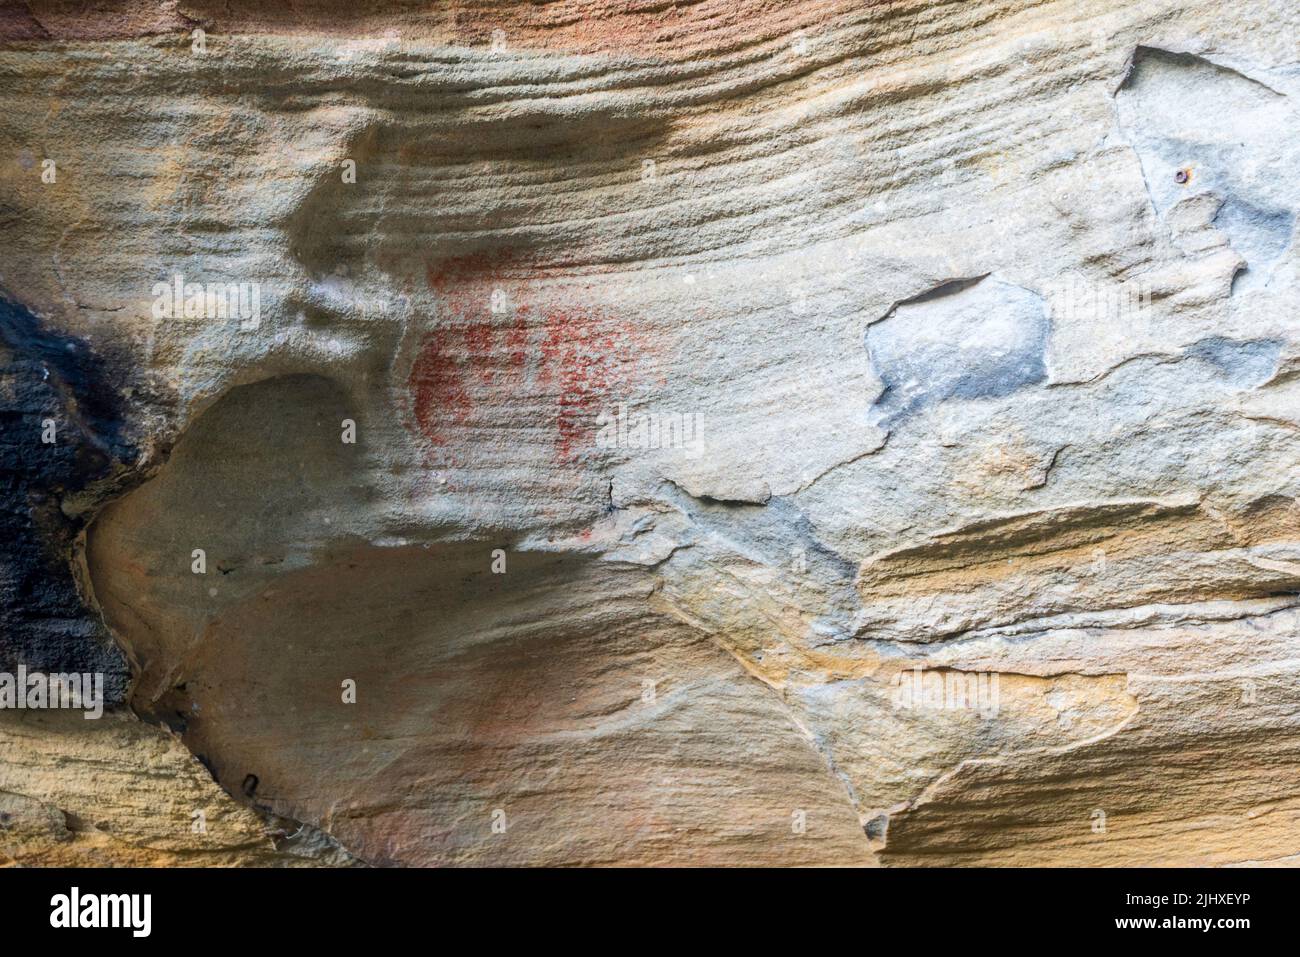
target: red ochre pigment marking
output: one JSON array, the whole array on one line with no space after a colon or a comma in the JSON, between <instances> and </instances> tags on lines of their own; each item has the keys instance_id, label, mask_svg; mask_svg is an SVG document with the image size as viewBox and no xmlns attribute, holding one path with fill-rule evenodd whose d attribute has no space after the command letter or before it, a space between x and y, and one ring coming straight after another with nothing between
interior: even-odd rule
<instances>
[{"instance_id":1,"label":"red ochre pigment marking","mask_svg":"<svg viewBox=\"0 0 1300 957\"><path fill-rule=\"evenodd\" d=\"M576 460L575 448L594 435L596 417L611 402L613 391L628 389L637 352L637 338L630 327L596 311L556 311L547 312L545 323L546 334L542 346L542 375L558 391L556 423L556 453L562 463Z\"/></svg>"},{"instance_id":2,"label":"red ochre pigment marking","mask_svg":"<svg viewBox=\"0 0 1300 957\"><path fill-rule=\"evenodd\" d=\"M503 356L497 342L498 336L514 330L496 328L496 320L490 313L494 274L513 256L510 249L426 262L426 280L430 288L441 294L443 319L421 342L408 379L414 417L421 433L436 447L448 446L453 430L471 423L477 392L495 384ZM512 355L519 352L519 362L509 361L516 371L522 370L524 353L517 343L509 346ZM503 384L517 386L518 375Z\"/></svg>"},{"instance_id":3,"label":"red ochre pigment marking","mask_svg":"<svg viewBox=\"0 0 1300 957\"><path fill-rule=\"evenodd\" d=\"M546 310L541 329L534 331L523 311L506 320L478 319L437 328L423 339L409 378L414 417L421 433L436 447L452 445L456 431L473 423L475 407L500 406L529 393L554 406L554 448L559 462L572 463L594 434L597 415L627 394L638 358L639 338L630 326L595 310ZM530 340L535 343L540 335L535 378L531 383L526 378Z\"/></svg>"},{"instance_id":4,"label":"red ochre pigment marking","mask_svg":"<svg viewBox=\"0 0 1300 957\"><path fill-rule=\"evenodd\" d=\"M455 329L438 329L426 336L410 374L410 386L414 401L414 414L421 431L434 445L442 446L448 443L447 427L452 423L463 424L468 418L471 407L471 399L463 378L453 346Z\"/></svg>"},{"instance_id":5,"label":"red ochre pigment marking","mask_svg":"<svg viewBox=\"0 0 1300 957\"><path fill-rule=\"evenodd\" d=\"M528 396L554 406L554 446L557 459L566 464L577 460L577 451L594 437L596 417L609 405L626 396L641 344L633 328L595 308L550 306L541 310L537 320L518 283L506 281L502 274L517 260L512 250L496 250L425 264L428 285L441 295L443 321L421 341L409 380L414 418L421 433L437 448L455 446L456 433L475 422L475 408L496 409ZM498 287L506 294L512 316L491 314L492 293Z\"/></svg>"},{"instance_id":6,"label":"red ochre pigment marking","mask_svg":"<svg viewBox=\"0 0 1300 957\"><path fill-rule=\"evenodd\" d=\"M517 372L523 369L527 360L528 331L527 318L528 307L524 306L518 309L514 326L505 332L505 347L508 351L508 362L511 368Z\"/></svg>"}]
</instances>

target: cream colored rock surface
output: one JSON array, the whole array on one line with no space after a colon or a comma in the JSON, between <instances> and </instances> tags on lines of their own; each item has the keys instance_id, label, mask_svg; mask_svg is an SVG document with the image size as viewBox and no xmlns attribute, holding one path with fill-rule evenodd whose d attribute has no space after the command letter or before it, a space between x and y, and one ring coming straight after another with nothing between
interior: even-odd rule
<instances>
[{"instance_id":1,"label":"cream colored rock surface","mask_svg":"<svg viewBox=\"0 0 1300 957\"><path fill-rule=\"evenodd\" d=\"M346 867L356 863L332 841L315 830L259 814L232 801L177 739L124 713L93 720L65 712L6 713L0 721L0 866L301 866L315 863Z\"/></svg>"},{"instance_id":2,"label":"cream colored rock surface","mask_svg":"<svg viewBox=\"0 0 1300 957\"><path fill-rule=\"evenodd\" d=\"M15 617L5 659L117 648L131 683L100 722L7 719L0 787L21 824L14 860L435 864L1211 865L1293 863L1300 852L1300 330L1295 219L1300 200L1300 14L1292 3L927 2L455 5L428 12L364 2L299 15L248 4L123 4L111 15L31 2L0 25L0 262L14 436L52 414L88 453L42 484L47 464L14 438L23 542L46 542L82 608ZM158 288L185 283L256 283L257 316L160 316ZM267 815L312 835L306 848L253 849ZM222 837L185 830L197 794L221 807ZM103 791L102 826L81 807ZM114 740L103 776L87 772Z\"/></svg>"}]
</instances>

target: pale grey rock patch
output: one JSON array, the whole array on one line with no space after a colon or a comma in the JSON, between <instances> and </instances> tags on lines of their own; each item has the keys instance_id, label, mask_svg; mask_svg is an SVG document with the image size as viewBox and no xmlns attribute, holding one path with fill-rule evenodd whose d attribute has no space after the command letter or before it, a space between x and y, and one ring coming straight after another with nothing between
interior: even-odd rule
<instances>
[{"instance_id":1,"label":"pale grey rock patch","mask_svg":"<svg viewBox=\"0 0 1300 957\"><path fill-rule=\"evenodd\" d=\"M1129 72L1116 97L1120 122L1139 153L1152 203L1163 218L1180 204L1209 192L1221 203L1212 223L1248 263L1234 281L1234 291L1267 286L1273 267L1293 240L1297 192L1291 172L1295 168L1296 146L1287 131L1295 128L1296 116L1289 98L1265 83L1194 54L1138 46Z\"/></svg>"},{"instance_id":2,"label":"pale grey rock patch","mask_svg":"<svg viewBox=\"0 0 1300 957\"><path fill-rule=\"evenodd\" d=\"M950 399L998 398L1046 379L1045 354L1050 325L1044 301L1038 294L992 277L953 281L899 304L866 331L866 346L874 368L887 388L876 404L881 421L894 424L923 407Z\"/></svg>"}]
</instances>

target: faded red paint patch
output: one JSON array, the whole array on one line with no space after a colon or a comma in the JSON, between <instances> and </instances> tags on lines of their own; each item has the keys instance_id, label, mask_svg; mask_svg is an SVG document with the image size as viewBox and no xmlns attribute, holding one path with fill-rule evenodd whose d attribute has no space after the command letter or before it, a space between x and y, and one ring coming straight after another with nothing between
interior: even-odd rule
<instances>
[{"instance_id":1,"label":"faded red paint patch","mask_svg":"<svg viewBox=\"0 0 1300 957\"><path fill-rule=\"evenodd\" d=\"M424 337L411 368L409 383L412 413L421 433L435 446L444 447L451 444L457 430L476 425L479 407L489 407L518 396L528 386L524 379L528 331L525 314L501 321L473 316L433 330Z\"/></svg>"},{"instance_id":2,"label":"faded red paint patch","mask_svg":"<svg viewBox=\"0 0 1300 957\"><path fill-rule=\"evenodd\" d=\"M629 396L644 349L639 329L595 306L549 306L539 310L521 301L521 289L495 286L473 267L458 263L454 270L429 270L429 285L444 294L445 319L421 341L409 377L410 406L418 431L441 451L442 464L450 464L473 445L472 428L506 428L511 408L526 410L531 419L540 414L552 423L554 457L565 465L576 461L583 447L593 443L598 415ZM494 316L491 306L493 291L505 296L509 307ZM586 290L552 292L548 299L578 299ZM459 282L462 267L477 273Z\"/></svg>"},{"instance_id":3,"label":"faded red paint patch","mask_svg":"<svg viewBox=\"0 0 1300 957\"><path fill-rule=\"evenodd\" d=\"M458 330L438 329L427 336L413 365L410 378L414 415L422 432L434 445L442 446L448 443L448 427L453 424L463 424L467 421L471 405L470 395L465 383L456 349Z\"/></svg>"},{"instance_id":4,"label":"faded red paint patch","mask_svg":"<svg viewBox=\"0 0 1300 957\"><path fill-rule=\"evenodd\" d=\"M441 294L444 314L436 328L423 337L412 365L408 383L411 410L419 431L438 449L450 445L457 430L472 425L475 407L487 397L478 395L484 386L516 384L499 374L512 368L518 372L524 357L517 345L507 351L498 347L498 337L504 332L513 333L524 317L521 312L507 330L498 329L491 308L494 275L512 254L508 251L474 254L426 263L426 280L430 288ZM499 368L503 354L509 368Z\"/></svg>"},{"instance_id":5,"label":"faded red paint patch","mask_svg":"<svg viewBox=\"0 0 1300 957\"><path fill-rule=\"evenodd\" d=\"M440 301L438 328L428 333L419 345L409 378L410 405L417 428L437 450L444 465L462 461L478 437L472 429L501 430L550 422L555 460L565 464L575 463L585 446L594 445L598 414L629 398L645 353L644 337L637 325L592 301L590 285L542 284L525 280L532 272L520 251L506 248L426 262L426 281Z\"/></svg>"},{"instance_id":6,"label":"faded red paint patch","mask_svg":"<svg viewBox=\"0 0 1300 957\"><path fill-rule=\"evenodd\" d=\"M541 346L543 376L553 378L556 391L556 450L560 461L569 462L576 457L575 450L594 434L596 417L615 399L614 392L629 388L637 355L635 331L629 326L603 314L589 310L557 310L548 313L545 320L546 334Z\"/></svg>"}]
</instances>

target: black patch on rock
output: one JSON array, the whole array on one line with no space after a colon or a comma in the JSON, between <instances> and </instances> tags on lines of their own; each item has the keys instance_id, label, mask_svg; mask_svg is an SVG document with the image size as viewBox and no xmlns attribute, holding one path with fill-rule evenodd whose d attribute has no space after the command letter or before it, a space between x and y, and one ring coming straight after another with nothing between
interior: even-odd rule
<instances>
[{"instance_id":1,"label":"black patch on rock","mask_svg":"<svg viewBox=\"0 0 1300 957\"><path fill-rule=\"evenodd\" d=\"M86 519L64 513L63 500L136 460L136 450L125 438L125 404L106 361L80 339L51 330L26 308L0 295L0 670L13 673L19 664L40 673L103 672L105 707L118 707L124 702L130 675L128 664L97 615L83 604L67 556ZM56 422L56 442L42 442L43 421L49 418Z\"/></svg>"}]
</instances>

